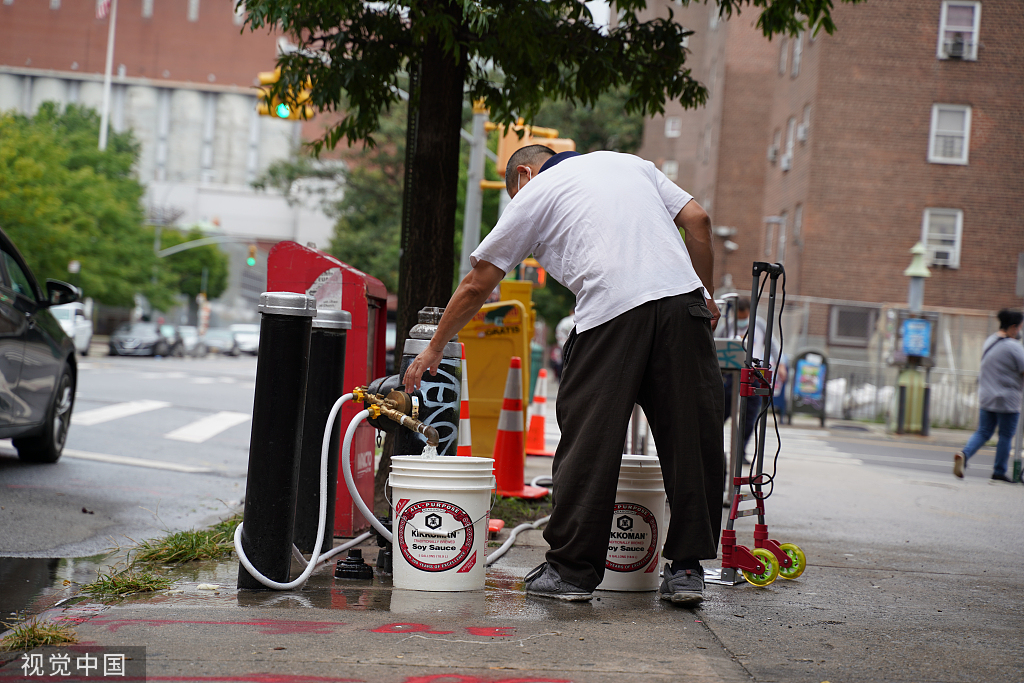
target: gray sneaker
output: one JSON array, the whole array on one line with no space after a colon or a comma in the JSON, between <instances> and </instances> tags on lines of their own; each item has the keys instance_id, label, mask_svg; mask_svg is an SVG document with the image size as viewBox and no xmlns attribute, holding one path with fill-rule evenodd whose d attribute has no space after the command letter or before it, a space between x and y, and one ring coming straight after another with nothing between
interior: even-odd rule
<instances>
[{"instance_id":1,"label":"gray sneaker","mask_svg":"<svg viewBox=\"0 0 1024 683\"><path fill-rule=\"evenodd\" d=\"M704 586L703 569L688 569L673 573L670 564L666 564L663 573L663 581L659 590L659 595L661 599L670 601L675 604L686 607L693 607L699 605L703 600L703 592Z\"/></svg>"},{"instance_id":2,"label":"gray sneaker","mask_svg":"<svg viewBox=\"0 0 1024 683\"><path fill-rule=\"evenodd\" d=\"M561 579L556 571L545 562L529 572L526 576L524 582L525 591L529 594L569 601L587 601L592 599L592 593Z\"/></svg>"}]
</instances>

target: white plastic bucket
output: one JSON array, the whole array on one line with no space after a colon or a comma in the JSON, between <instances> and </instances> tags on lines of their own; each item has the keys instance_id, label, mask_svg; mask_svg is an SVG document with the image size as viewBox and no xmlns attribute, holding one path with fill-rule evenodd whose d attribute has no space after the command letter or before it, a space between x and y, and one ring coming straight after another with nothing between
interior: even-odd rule
<instances>
[{"instance_id":1,"label":"white plastic bucket","mask_svg":"<svg viewBox=\"0 0 1024 683\"><path fill-rule=\"evenodd\" d=\"M389 484L392 488L394 553L393 564L393 584L395 588L425 591L468 591L484 589L487 532L491 495L495 485L492 460L487 458L408 455L393 457Z\"/></svg>"},{"instance_id":2,"label":"white plastic bucket","mask_svg":"<svg viewBox=\"0 0 1024 683\"><path fill-rule=\"evenodd\" d=\"M656 591L660 584L659 567L664 536L667 529L665 521L667 500L658 456L626 455L622 459L606 560L605 577L597 589L615 591Z\"/></svg>"}]
</instances>

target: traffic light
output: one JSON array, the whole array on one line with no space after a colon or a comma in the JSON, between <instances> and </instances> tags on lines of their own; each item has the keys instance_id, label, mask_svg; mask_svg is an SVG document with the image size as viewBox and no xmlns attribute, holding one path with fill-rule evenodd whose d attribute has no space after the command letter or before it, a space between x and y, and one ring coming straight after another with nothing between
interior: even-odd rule
<instances>
[{"instance_id":1,"label":"traffic light","mask_svg":"<svg viewBox=\"0 0 1024 683\"><path fill-rule=\"evenodd\" d=\"M496 169L499 175L504 176L509 159L515 152L524 147L535 144L541 144L549 147L557 153L565 151L575 151L576 145L574 140L557 138L559 132L555 129L524 125L524 120L520 118L516 125L508 127L499 139L497 152ZM501 126L488 122L486 130L499 130ZM522 130L522 138L518 135Z\"/></svg>"},{"instance_id":2,"label":"traffic light","mask_svg":"<svg viewBox=\"0 0 1024 683\"><path fill-rule=\"evenodd\" d=\"M248 256L246 262L248 266L255 266L257 262L257 249L256 245L249 245L248 250Z\"/></svg>"},{"instance_id":3,"label":"traffic light","mask_svg":"<svg viewBox=\"0 0 1024 683\"><path fill-rule=\"evenodd\" d=\"M260 115L289 120L303 120L312 118L314 114L313 107L309 104L311 97L311 80L307 77L302 90L296 91L289 89L279 89L277 95L274 94L274 86L279 82L281 75L281 70L279 66L273 72L261 72L257 75L261 85L259 98L257 104L257 110Z\"/></svg>"}]
</instances>

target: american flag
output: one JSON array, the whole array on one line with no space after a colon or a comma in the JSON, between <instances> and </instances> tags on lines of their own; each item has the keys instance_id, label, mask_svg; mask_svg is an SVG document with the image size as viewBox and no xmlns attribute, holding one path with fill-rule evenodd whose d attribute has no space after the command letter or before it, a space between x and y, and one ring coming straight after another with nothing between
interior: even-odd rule
<instances>
[{"instance_id":1,"label":"american flag","mask_svg":"<svg viewBox=\"0 0 1024 683\"><path fill-rule=\"evenodd\" d=\"M96 13L96 18L101 19L105 18L108 14L110 9L111 0L97 0Z\"/></svg>"}]
</instances>

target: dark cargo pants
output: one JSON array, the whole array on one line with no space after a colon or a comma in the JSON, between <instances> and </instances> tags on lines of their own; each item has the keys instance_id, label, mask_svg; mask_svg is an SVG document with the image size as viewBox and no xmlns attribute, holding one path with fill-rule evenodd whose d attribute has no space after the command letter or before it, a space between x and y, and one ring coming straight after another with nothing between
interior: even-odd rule
<instances>
[{"instance_id":1,"label":"dark cargo pants","mask_svg":"<svg viewBox=\"0 0 1024 683\"><path fill-rule=\"evenodd\" d=\"M602 581L625 434L634 403L642 405L657 446L672 518L664 543L664 555L668 560L715 559L721 524L725 464L723 445L724 391L707 308L700 289L690 293L647 302L591 330L572 334L566 343L555 414L562 434L553 463L554 509L543 535L550 546L546 559L563 579L590 591Z\"/></svg>"}]
</instances>

